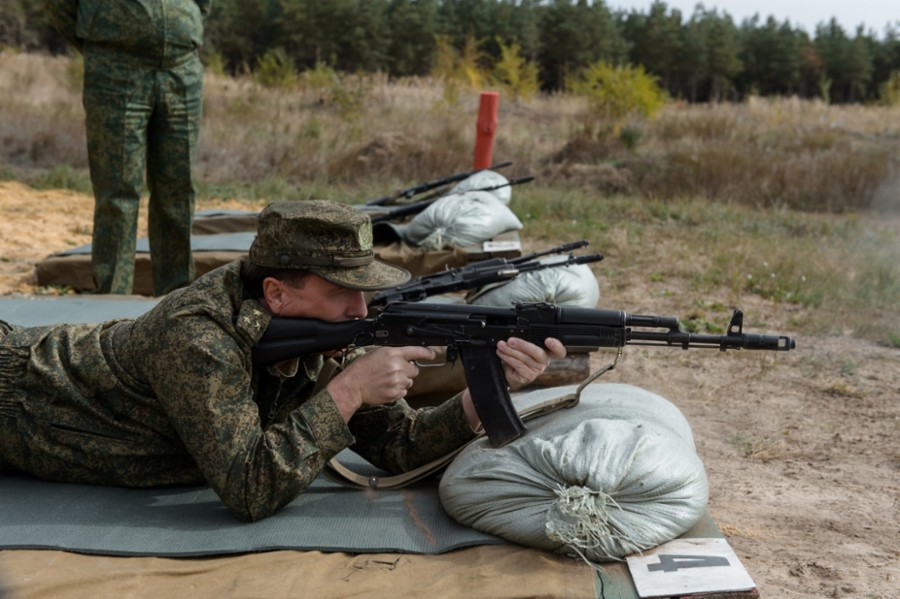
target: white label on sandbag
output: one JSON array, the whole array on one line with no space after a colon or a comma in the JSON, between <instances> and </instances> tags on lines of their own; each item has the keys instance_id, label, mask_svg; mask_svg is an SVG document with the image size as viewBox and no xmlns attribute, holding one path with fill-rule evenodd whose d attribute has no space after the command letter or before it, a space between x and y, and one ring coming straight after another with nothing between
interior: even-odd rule
<instances>
[{"instance_id":1,"label":"white label on sandbag","mask_svg":"<svg viewBox=\"0 0 900 599\"><path fill-rule=\"evenodd\" d=\"M695 539L674 539L642 554L627 557L626 561L630 570L638 596L642 598L667 597L700 593L749 591L756 588L754 583L724 538L699 538Z\"/></svg>"},{"instance_id":2,"label":"white label on sandbag","mask_svg":"<svg viewBox=\"0 0 900 599\"><path fill-rule=\"evenodd\" d=\"M498 241L487 241L483 242L482 251L486 253L496 252L519 251L521 250L521 242L512 240L502 240Z\"/></svg>"}]
</instances>

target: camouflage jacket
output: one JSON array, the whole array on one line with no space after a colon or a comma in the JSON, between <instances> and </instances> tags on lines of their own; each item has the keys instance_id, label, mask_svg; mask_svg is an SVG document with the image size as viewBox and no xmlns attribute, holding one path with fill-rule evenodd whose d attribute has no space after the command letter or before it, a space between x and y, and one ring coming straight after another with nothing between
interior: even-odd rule
<instances>
[{"instance_id":1,"label":"camouflage jacket","mask_svg":"<svg viewBox=\"0 0 900 599\"><path fill-rule=\"evenodd\" d=\"M209 13L212 0L44 0L45 8L50 19L62 35L80 51L86 41L118 48L148 57L165 58L192 51L202 45L205 20Z\"/></svg>"},{"instance_id":2,"label":"camouflage jacket","mask_svg":"<svg viewBox=\"0 0 900 599\"><path fill-rule=\"evenodd\" d=\"M133 486L152 486L208 482L232 513L244 520L256 520L272 514L304 491L331 457L349 446L374 464L392 472L403 472L441 456L473 437L458 396L437 407L412 410L404 400L392 405L361 410L345 425L328 391L315 389L323 358L315 356L301 360L295 376L282 376L277 370L252 366L251 350L272 318L257 301L245 297L238 260L206 274L190 286L168 294L155 308L136 320L112 321L97 325L66 325L12 329L0 342L0 415L14 413L20 431L21 459L10 462L18 468L50 480Z\"/></svg>"}]
</instances>

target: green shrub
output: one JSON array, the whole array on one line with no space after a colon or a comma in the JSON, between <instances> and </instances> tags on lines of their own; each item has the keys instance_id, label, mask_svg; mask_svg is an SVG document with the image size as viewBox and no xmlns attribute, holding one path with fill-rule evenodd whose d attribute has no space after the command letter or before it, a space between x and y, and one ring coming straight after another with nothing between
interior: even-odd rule
<instances>
[{"instance_id":1,"label":"green shrub","mask_svg":"<svg viewBox=\"0 0 900 599\"><path fill-rule=\"evenodd\" d=\"M888 338L891 345L896 348L900 348L900 332L896 333L892 331L888 331Z\"/></svg>"},{"instance_id":2,"label":"green shrub","mask_svg":"<svg viewBox=\"0 0 900 599\"><path fill-rule=\"evenodd\" d=\"M324 62L318 59L313 69L303 72L302 77L302 84L304 88L320 92L331 90L338 79L338 75L336 71Z\"/></svg>"},{"instance_id":3,"label":"green shrub","mask_svg":"<svg viewBox=\"0 0 900 599\"><path fill-rule=\"evenodd\" d=\"M593 64L572 80L568 87L571 92L587 98L592 114L600 118L620 121L629 117L654 117L665 104L667 100L667 96L654 77L646 73L642 66L615 66L602 61Z\"/></svg>"},{"instance_id":4,"label":"green shrub","mask_svg":"<svg viewBox=\"0 0 900 599\"><path fill-rule=\"evenodd\" d=\"M514 42L507 46L499 38L496 42L500 45L501 56L494 68L494 77L497 81L510 95L514 99L532 97L539 89L538 70L536 65L523 59L520 53L521 49L518 43Z\"/></svg>"},{"instance_id":5,"label":"green shrub","mask_svg":"<svg viewBox=\"0 0 900 599\"><path fill-rule=\"evenodd\" d=\"M879 93L879 100L882 105L889 106L896 106L900 105L900 71L893 71L887 80L880 86Z\"/></svg>"},{"instance_id":6,"label":"green shrub","mask_svg":"<svg viewBox=\"0 0 900 599\"><path fill-rule=\"evenodd\" d=\"M460 86L476 89L484 86L489 79L488 73L484 70L485 55L481 47L482 43L469 36L461 52L453 46L451 39L446 36L437 36L436 42L435 62L430 74L444 82L445 96L450 104L456 104Z\"/></svg>"},{"instance_id":7,"label":"green shrub","mask_svg":"<svg viewBox=\"0 0 900 599\"><path fill-rule=\"evenodd\" d=\"M633 151L638 145L643 135L643 131L640 127L633 125L622 127L622 128L619 134L619 139L626 148Z\"/></svg>"},{"instance_id":8,"label":"green shrub","mask_svg":"<svg viewBox=\"0 0 900 599\"><path fill-rule=\"evenodd\" d=\"M291 87L296 81L297 76L293 61L280 47L269 51L257 59L256 69L254 71L254 77L257 82L264 87L277 88L282 88Z\"/></svg>"},{"instance_id":9,"label":"green shrub","mask_svg":"<svg viewBox=\"0 0 900 599\"><path fill-rule=\"evenodd\" d=\"M335 107L343 120L348 121L357 121L361 118L363 104L370 90L370 85L365 76L359 76L341 75L322 61L318 61L313 69L302 73L302 87L318 94L318 102Z\"/></svg>"},{"instance_id":10,"label":"green shrub","mask_svg":"<svg viewBox=\"0 0 900 599\"><path fill-rule=\"evenodd\" d=\"M221 77L225 75L225 62L222 56L216 52L206 52L208 53L203 53L202 58L206 71L217 76Z\"/></svg>"}]
</instances>

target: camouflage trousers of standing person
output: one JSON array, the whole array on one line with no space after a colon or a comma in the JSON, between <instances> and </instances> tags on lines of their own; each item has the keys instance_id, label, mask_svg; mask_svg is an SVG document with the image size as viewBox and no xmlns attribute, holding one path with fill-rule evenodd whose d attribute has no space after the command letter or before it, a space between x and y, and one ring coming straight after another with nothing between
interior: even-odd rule
<instances>
[{"instance_id":1,"label":"camouflage trousers of standing person","mask_svg":"<svg viewBox=\"0 0 900 599\"><path fill-rule=\"evenodd\" d=\"M12 326L0 319L0 472L13 469L21 463L23 451L21 445L17 423L17 417L19 410L19 404L13 391L14 383L18 376L17 369L21 362L14 349L3 348L2 339L12 330Z\"/></svg>"},{"instance_id":2,"label":"camouflage trousers of standing person","mask_svg":"<svg viewBox=\"0 0 900 599\"><path fill-rule=\"evenodd\" d=\"M145 172L149 194L148 227L154 294L161 295L190 283L196 275L190 244L190 235L195 199L195 188L192 174L196 159L202 108L203 67L196 50L171 59L151 59L101 44L86 43L84 47L84 102L90 171L95 197L92 259L95 282L99 293L131 294L133 289L135 249L138 217Z\"/></svg>"}]
</instances>

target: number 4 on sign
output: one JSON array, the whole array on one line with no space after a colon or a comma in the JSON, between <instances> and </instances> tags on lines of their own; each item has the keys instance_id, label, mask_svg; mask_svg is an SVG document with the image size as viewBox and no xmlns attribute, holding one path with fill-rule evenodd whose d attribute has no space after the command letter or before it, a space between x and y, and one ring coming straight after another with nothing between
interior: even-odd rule
<instances>
[{"instance_id":1,"label":"number 4 on sign","mask_svg":"<svg viewBox=\"0 0 900 599\"><path fill-rule=\"evenodd\" d=\"M720 566L730 566L731 564L726 557L705 555L679 555L666 553L658 555L659 559L659 563L652 563L647 566L648 571L676 572L681 569L690 568L704 568Z\"/></svg>"},{"instance_id":2,"label":"number 4 on sign","mask_svg":"<svg viewBox=\"0 0 900 599\"><path fill-rule=\"evenodd\" d=\"M706 593L739 593L756 589L755 585L728 543L723 538L696 538L692 539L676 539L639 555L631 556L626 559L638 596L642 598L667 597Z\"/></svg>"}]
</instances>

